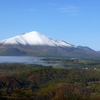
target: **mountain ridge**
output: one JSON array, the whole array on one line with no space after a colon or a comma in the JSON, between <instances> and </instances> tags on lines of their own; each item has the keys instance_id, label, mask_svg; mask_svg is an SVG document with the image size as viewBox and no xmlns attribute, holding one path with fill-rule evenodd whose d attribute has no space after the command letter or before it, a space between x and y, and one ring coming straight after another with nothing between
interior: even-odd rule
<instances>
[{"instance_id":1,"label":"mountain ridge","mask_svg":"<svg viewBox=\"0 0 100 100\"><path fill-rule=\"evenodd\" d=\"M54 40L36 31L32 31L32 32L25 33L11 38L5 39L0 41L0 56L51 56L68 57L85 58L100 58L100 53L88 47L82 46L76 46L66 42L62 40Z\"/></svg>"}]
</instances>

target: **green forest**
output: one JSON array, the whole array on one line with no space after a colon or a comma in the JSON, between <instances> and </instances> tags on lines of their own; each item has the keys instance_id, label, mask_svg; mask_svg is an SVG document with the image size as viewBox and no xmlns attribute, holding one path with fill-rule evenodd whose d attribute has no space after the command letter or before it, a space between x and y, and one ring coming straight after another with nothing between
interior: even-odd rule
<instances>
[{"instance_id":1,"label":"green forest","mask_svg":"<svg viewBox=\"0 0 100 100\"><path fill-rule=\"evenodd\" d=\"M51 66L46 66L30 64L19 64L17 63L9 64L3 63L5 64L0 64L0 100L100 100L100 64L99 60L72 60L68 60L62 59L63 63L67 62L68 64L63 67L61 66L55 66L57 67ZM51 59L54 61L59 61L59 59ZM46 60L51 60L49 59L43 59Z\"/></svg>"}]
</instances>

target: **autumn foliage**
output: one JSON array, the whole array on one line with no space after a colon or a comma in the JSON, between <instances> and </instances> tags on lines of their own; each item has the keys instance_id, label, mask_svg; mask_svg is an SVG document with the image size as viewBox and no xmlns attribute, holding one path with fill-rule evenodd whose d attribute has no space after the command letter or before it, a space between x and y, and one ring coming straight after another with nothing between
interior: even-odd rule
<instances>
[{"instance_id":1,"label":"autumn foliage","mask_svg":"<svg viewBox=\"0 0 100 100\"><path fill-rule=\"evenodd\" d=\"M100 71L98 70L90 70L74 68L75 69L59 68L45 67L41 66L31 65L11 64L13 65L2 65L0 68L0 100L100 100ZM8 73L4 73L7 72L8 70Z\"/></svg>"}]
</instances>

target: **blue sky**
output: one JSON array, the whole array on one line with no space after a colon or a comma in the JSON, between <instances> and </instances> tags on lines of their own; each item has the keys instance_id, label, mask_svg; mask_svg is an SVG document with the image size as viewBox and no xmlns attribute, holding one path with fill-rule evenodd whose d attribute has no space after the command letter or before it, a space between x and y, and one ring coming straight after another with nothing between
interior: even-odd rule
<instances>
[{"instance_id":1,"label":"blue sky","mask_svg":"<svg viewBox=\"0 0 100 100\"><path fill-rule=\"evenodd\" d=\"M100 50L100 45L99 47L100 39L100 0L0 0L0 40L8 38L27 32L33 31L37 31L53 39L60 39L72 44L76 45L76 46L80 45L84 46L88 46L93 49L96 50Z\"/></svg>"}]
</instances>

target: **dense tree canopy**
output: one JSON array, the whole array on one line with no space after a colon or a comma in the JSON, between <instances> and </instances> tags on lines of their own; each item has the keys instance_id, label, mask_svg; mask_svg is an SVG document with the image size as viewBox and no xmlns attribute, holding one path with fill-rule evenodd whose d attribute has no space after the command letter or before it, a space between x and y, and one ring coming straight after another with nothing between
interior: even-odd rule
<instances>
[{"instance_id":1,"label":"dense tree canopy","mask_svg":"<svg viewBox=\"0 0 100 100\"><path fill-rule=\"evenodd\" d=\"M0 67L0 99L15 100L99 100L100 98L100 70L89 69L71 68L58 68L46 67L38 65L34 65L16 64L1 64ZM89 64L92 66L91 68L96 65ZM80 64L77 65L80 66Z\"/></svg>"}]
</instances>

